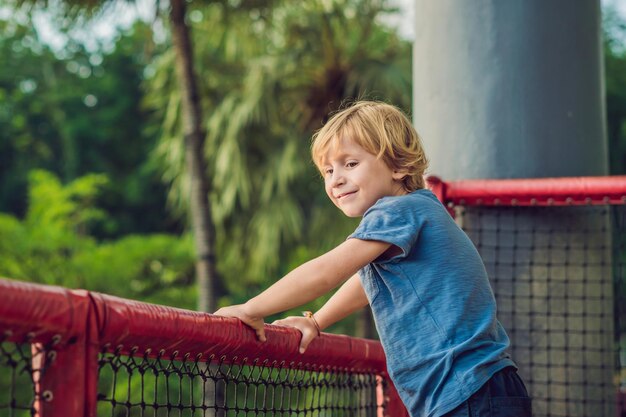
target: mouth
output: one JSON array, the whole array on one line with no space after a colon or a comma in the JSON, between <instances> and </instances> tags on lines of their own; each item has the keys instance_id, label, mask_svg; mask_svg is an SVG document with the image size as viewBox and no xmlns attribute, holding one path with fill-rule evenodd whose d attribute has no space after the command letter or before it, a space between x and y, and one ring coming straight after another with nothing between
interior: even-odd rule
<instances>
[{"instance_id":1,"label":"mouth","mask_svg":"<svg viewBox=\"0 0 626 417\"><path fill-rule=\"evenodd\" d=\"M351 191L353 192L348 192L337 195L336 198L338 200L340 200L348 196L352 195L357 192L355 191Z\"/></svg>"}]
</instances>

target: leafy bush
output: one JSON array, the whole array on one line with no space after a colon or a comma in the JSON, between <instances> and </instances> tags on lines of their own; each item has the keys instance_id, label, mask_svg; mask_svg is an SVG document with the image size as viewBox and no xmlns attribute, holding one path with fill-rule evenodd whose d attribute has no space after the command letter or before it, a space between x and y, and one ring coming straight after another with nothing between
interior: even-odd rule
<instances>
[{"instance_id":1,"label":"leafy bush","mask_svg":"<svg viewBox=\"0 0 626 417\"><path fill-rule=\"evenodd\" d=\"M72 288L82 288L137 299L187 308L194 308L196 299L195 289L193 285L193 243L189 235L178 236L162 234L144 235L130 235L115 241L99 242L90 235L90 229L108 218L107 214L94 205L99 191L107 182L106 176L92 174L77 179L66 185L61 184L58 178L49 172L38 170L31 173L29 183L29 200L26 216L22 220L0 212L0 275L17 279Z\"/></svg>"}]
</instances>

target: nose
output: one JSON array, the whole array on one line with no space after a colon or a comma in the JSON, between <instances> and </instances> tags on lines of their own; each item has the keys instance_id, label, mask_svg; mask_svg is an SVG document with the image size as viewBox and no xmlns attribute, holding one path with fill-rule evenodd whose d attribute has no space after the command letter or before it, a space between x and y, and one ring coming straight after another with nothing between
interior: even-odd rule
<instances>
[{"instance_id":1,"label":"nose","mask_svg":"<svg viewBox=\"0 0 626 417\"><path fill-rule=\"evenodd\" d=\"M345 182L345 177L341 174L339 170L335 170L329 175L325 176L325 188L329 196L331 196L335 193L332 191L336 188L341 187Z\"/></svg>"},{"instance_id":2,"label":"nose","mask_svg":"<svg viewBox=\"0 0 626 417\"><path fill-rule=\"evenodd\" d=\"M345 184L345 178L342 171L338 169L333 172L331 179L330 184L332 188L338 187L344 184Z\"/></svg>"}]
</instances>

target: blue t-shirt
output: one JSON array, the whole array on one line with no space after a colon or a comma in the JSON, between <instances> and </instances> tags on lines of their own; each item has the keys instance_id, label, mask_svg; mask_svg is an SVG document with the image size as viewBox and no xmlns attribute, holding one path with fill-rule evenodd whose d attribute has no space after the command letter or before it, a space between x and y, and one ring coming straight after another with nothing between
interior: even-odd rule
<instances>
[{"instance_id":1,"label":"blue t-shirt","mask_svg":"<svg viewBox=\"0 0 626 417\"><path fill-rule=\"evenodd\" d=\"M434 417L447 413L465 401L498 371L508 366L516 366L506 352L510 340L496 317L496 304L482 260L470 239L458 226L432 192L422 189L406 195L382 198L366 211L360 224L350 238L388 242L400 248L402 252L390 259L374 261L360 270L361 281L371 305L380 339L386 354L389 374L412 417Z\"/></svg>"}]
</instances>

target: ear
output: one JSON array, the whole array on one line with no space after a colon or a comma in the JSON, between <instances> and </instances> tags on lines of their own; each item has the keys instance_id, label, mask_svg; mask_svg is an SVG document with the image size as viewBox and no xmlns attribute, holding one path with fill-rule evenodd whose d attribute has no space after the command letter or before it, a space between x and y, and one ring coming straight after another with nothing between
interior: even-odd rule
<instances>
[{"instance_id":1,"label":"ear","mask_svg":"<svg viewBox=\"0 0 626 417\"><path fill-rule=\"evenodd\" d=\"M395 180L399 181L403 179L409 174L408 171L409 170L393 170L392 174L392 178Z\"/></svg>"}]
</instances>

